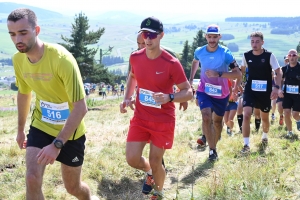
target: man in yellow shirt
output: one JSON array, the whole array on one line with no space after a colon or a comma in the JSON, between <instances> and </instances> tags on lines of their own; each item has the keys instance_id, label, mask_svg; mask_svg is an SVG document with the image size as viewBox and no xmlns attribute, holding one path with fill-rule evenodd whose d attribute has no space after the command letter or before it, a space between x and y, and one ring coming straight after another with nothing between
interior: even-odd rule
<instances>
[{"instance_id":1,"label":"man in yellow shirt","mask_svg":"<svg viewBox=\"0 0 300 200\"><path fill-rule=\"evenodd\" d=\"M34 12L28 9L16 9L10 13L7 19L7 25L10 36L18 51L13 57L13 61L16 77L16 83L19 89L17 98L18 114L18 118L17 143L21 149L26 149L26 200L40 200L44 199L42 188L43 175L46 165L53 164L55 160L61 162L61 168L63 181L66 188L67 192L76 197L83 200L97 199L97 197L91 197L90 190L87 184L81 181L81 170L84 158L85 140L85 135L86 129L84 123L83 118L87 112L87 106L84 98L85 93L81 76L77 63L72 54L63 47L56 44L51 44L41 41L38 37L40 31L40 27L37 23L37 18ZM32 90L36 93L35 109L33 111L29 132L25 140L25 127L26 119L30 109L31 95Z\"/></svg>"}]
</instances>

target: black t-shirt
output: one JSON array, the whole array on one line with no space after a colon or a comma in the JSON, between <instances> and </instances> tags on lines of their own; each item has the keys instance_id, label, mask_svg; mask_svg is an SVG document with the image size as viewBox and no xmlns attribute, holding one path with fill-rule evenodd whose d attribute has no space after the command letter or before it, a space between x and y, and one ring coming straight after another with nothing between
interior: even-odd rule
<instances>
[{"instance_id":1,"label":"black t-shirt","mask_svg":"<svg viewBox=\"0 0 300 200\"><path fill-rule=\"evenodd\" d=\"M282 72L282 78L285 78L285 73L287 68L287 64L286 66L284 66L281 68Z\"/></svg>"},{"instance_id":2,"label":"black t-shirt","mask_svg":"<svg viewBox=\"0 0 300 200\"><path fill-rule=\"evenodd\" d=\"M283 72L283 76L285 79L284 84L287 85L296 85L300 86L300 66L299 61L295 67L290 67L290 65L289 64L285 66L286 68L284 74Z\"/></svg>"},{"instance_id":3,"label":"black t-shirt","mask_svg":"<svg viewBox=\"0 0 300 200\"><path fill-rule=\"evenodd\" d=\"M270 64L271 53L264 49L263 53L259 55L254 55L252 50L248 51L249 52L244 53L245 61L247 62L248 74L247 82L245 88L246 91L252 91L251 87L252 81L253 80L266 80L267 82L267 92L271 92L272 90L272 67Z\"/></svg>"}]
</instances>

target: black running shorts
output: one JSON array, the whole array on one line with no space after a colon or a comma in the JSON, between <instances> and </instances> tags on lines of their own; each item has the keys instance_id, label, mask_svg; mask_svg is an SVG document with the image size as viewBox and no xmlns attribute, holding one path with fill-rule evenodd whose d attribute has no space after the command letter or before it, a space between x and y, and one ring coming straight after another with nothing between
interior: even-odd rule
<instances>
[{"instance_id":1,"label":"black running shorts","mask_svg":"<svg viewBox=\"0 0 300 200\"><path fill-rule=\"evenodd\" d=\"M245 91L243 95L243 107L248 107L246 106L257 108L261 110L263 112L267 113L270 111L271 107L271 101L270 97L271 93L267 92L263 92Z\"/></svg>"},{"instance_id":2,"label":"black running shorts","mask_svg":"<svg viewBox=\"0 0 300 200\"><path fill-rule=\"evenodd\" d=\"M75 167L81 166L82 165L84 160L85 140L86 140L85 135L82 136L76 140L69 140L65 143L58 156L56 160L68 166ZM52 136L32 126L30 126L29 134L27 134L27 147L36 147L41 149L46 146L52 143L55 138L55 137Z\"/></svg>"},{"instance_id":3,"label":"black running shorts","mask_svg":"<svg viewBox=\"0 0 300 200\"><path fill-rule=\"evenodd\" d=\"M298 94L289 94L285 93L284 96L282 105L283 109L291 109L292 107L293 111L300 112L300 95Z\"/></svg>"}]
</instances>

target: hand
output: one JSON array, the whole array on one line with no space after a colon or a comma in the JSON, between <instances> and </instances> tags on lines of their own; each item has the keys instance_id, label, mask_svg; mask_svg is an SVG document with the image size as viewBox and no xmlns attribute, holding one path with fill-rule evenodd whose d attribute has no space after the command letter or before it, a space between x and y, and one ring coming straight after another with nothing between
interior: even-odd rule
<instances>
[{"instance_id":1,"label":"hand","mask_svg":"<svg viewBox=\"0 0 300 200\"><path fill-rule=\"evenodd\" d=\"M283 92L280 88L278 91L278 97L283 98L284 98Z\"/></svg>"},{"instance_id":2,"label":"hand","mask_svg":"<svg viewBox=\"0 0 300 200\"><path fill-rule=\"evenodd\" d=\"M200 107L199 106L198 99L197 98L195 99L196 101L195 100L196 106Z\"/></svg>"},{"instance_id":3,"label":"hand","mask_svg":"<svg viewBox=\"0 0 300 200\"><path fill-rule=\"evenodd\" d=\"M43 165L53 164L56 159L58 156L60 152L60 149L57 149L52 142L51 144L50 144L46 146L38 153L37 158L38 158L37 163Z\"/></svg>"},{"instance_id":4,"label":"hand","mask_svg":"<svg viewBox=\"0 0 300 200\"><path fill-rule=\"evenodd\" d=\"M25 134L23 130L22 132L18 132L16 139L17 142L20 149L26 149L27 141L26 139L25 141Z\"/></svg>"},{"instance_id":5,"label":"hand","mask_svg":"<svg viewBox=\"0 0 300 200\"><path fill-rule=\"evenodd\" d=\"M127 99L125 100L121 103L120 104L120 112L122 113L126 113L127 111L127 109L124 109L129 106L131 109L132 110L134 110L135 100L133 99Z\"/></svg>"},{"instance_id":6,"label":"hand","mask_svg":"<svg viewBox=\"0 0 300 200\"><path fill-rule=\"evenodd\" d=\"M216 71L210 70L206 70L205 73L208 78L217 77L219 77L219 73Z\"/></svg>"},{"instance_id":7,"label":"hand","mask_svg":"<svg viewBox=\"0 0 300 200\"><path fill-rule=\"evenodd\" d=\"M276 88L274 88L271 93L270 99L273 100L273 99L277 99L278 95L278 89Z\"/></svg>"},{"instance_id":8,"label":"hand","mask_svg":"<svg viewBox=\"0 0 300 200\"><path fill-rule=\"evenodd\" d=\"M169 102L170 100L169 94L166 94L159 92L155 93L154 92L152 96L155 101L157 105L161 105Z\"/></svg>"},{"instance_id":9,"label":"hand","mask_svg":"<svg viewBox=\"0 0 300 200\"><path fill-rule=\"evenodd\" d=\"M181 102L179 108L180 111L182 107L184 112L188 107L188 102Z\"/></svg>"}]
</instances>

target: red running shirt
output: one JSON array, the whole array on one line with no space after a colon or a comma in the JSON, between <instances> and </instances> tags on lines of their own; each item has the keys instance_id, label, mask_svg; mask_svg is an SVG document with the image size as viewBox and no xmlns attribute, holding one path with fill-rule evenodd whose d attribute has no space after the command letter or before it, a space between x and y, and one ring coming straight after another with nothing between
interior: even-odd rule
<instances>
[{"instance_id":1,"label":"red running shirt","mask_svg":"<svg viewBox=\"0 0 300 200\"><path fill-rule=\"evenodd\" d=\"M136 107L134 113L135 117L145 120L156 122L175 122L175 106L173 102L169 102L165 104L161 105L161 109L142 105L139 100L139 90L140 88L152 91L153 92L161 92L165 94L173 93L173 85L176 84L177 85L187 81L183 68L180 63L178 59L174 57L163 49L160 56L153 60L148 58L146 55L146 50L145 48L131 54L130 59L130 64L132 67L132 72L134 75L138 85L136 99Z\"/></svg>"}]
</instances>

